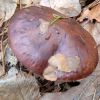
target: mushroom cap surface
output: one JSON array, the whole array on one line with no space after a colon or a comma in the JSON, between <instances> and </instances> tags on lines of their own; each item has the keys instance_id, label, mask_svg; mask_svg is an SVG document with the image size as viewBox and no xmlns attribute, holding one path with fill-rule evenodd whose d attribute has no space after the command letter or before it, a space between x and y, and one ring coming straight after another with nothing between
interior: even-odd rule
<instances>
[{"instance_id":1,"label":"mushroom cap surface","mask_svg":"<svg viewBox=\"0 0 100 100\"><path fill-rule=\"evenodd\" d=\"M11 19L10 22L8 29L8 34L10 47L11 47L14 53L18 59L27 69L28 70L33 72L39 75L44 77L46 79L52 81L58 81L56 80L63 81L72 81L80 79L85 77L92 73L93 71L96 67L98 60L98 54L95 41L94 40L91 35L78 24L74 19L68 18L60 18L52 24L49 23L54 20L54 15L65 17L65 16L50 8L41 6L41 7L32 6L21 10L17 11Z\"/></svg>"}]
</instances>

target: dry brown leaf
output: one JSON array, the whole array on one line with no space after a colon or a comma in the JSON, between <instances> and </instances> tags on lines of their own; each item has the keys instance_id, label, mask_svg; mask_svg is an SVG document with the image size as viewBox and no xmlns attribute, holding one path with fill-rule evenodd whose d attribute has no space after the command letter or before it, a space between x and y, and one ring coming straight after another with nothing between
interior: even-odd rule
<instances>
[{"instance_id":1,"label":"dry brown leaf","mask_svg":"<svg viewBox=\"0 0 100 100\"><path fill-rule=\"evenodd\" d=\"M11 18L11 17L14 13L16 9L17 5L17 0L0 0L0 24L2 25L3 22L6 21Z\"/></svg>"},{"instance_id":2,"label":"dry brown leaf","mask_svg":"<svg viewBox=\"0 0 100 100\"><path fill-rule=\"evenodd\" d=\"M23 72L18 72L17 69L16 70L13 66L9 71L7 75L0 79L0 100L39 100L40 95L39 92L39 88L37 84L34 76L31 76Z\"/></svg>"},{"instance_id":3,"label":"dry brown leaf","mask_svg":"<svg viewBox=\"0 0 100 100\"><path fill-rule=\"evenodd\" d=\"M99 4L95 6L89 10L90 9L84 9L82 14L81 15L78 19L81 23L85 18L87 18L92 21L94 19L98 21L99 23L100 21L100 2Z\"/></svg>"},{"instance_id":4,"label":"dry brown leaf","mask_svg":"<svg viewBox=\"0 0 100 100\"><path fill-rule=\"evenodd\" d=\"M81 6L79 2L79 0L41 0L40 5L41 5L45 6L50 7L58 11L63 14L64 14L69 17L73 17L79 15L81 11Z\"/></svg>"}]
</instances>

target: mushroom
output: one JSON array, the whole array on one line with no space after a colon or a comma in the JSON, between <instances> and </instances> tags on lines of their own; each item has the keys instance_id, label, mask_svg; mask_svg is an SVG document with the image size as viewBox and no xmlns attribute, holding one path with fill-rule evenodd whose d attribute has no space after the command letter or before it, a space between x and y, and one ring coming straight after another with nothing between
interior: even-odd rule
<instances>
[{"instance_id":1,"label":"mushroom","mask_svg":"<svg viewBox=\"0 0 100 100\"><path fill-rule=\"evenodd\" d=\"M41 6L41 7L32 6L32 7L25 8L20 10L21 11L17 11L11 19L10 22L8 29L8 34L10 47L11 47L14 53L18 59L27 69L28 70L37 74L44 77L46 79L52 81L73 81L84 78L85 77L92 73L94 69L95 69L98 62L98 54L95 41L94 40L90 34L85 30L73 19L69 18L65 18L65 16L50 8ZM57 20L51 24L50 23L55 20L53 15L62 16Z\"/></svg>"}]
</instances>

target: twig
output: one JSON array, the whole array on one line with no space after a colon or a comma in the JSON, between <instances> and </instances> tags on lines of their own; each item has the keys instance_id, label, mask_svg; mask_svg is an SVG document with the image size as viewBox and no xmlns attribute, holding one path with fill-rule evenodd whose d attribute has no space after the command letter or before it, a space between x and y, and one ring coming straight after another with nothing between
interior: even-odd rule
<instances>
[{"instance_id":1,"label":"twig","mask_svg":"<svg viewBox=\"0 0 100 100\"><path fill-rule=\"evenodd\" d=\"M50 25L54 24L55 22L62 18L62 16L57 15L53 15L53 19L50 21Z\"/></svg>"},{"instance_id":2,"label":"twig","mask_svg":"<svg viewBox=\"0 0 100 100\"><path fill-rule=\"evenodd\" d=\"M93 99L91 100L95 100L96 92L96 88L95 88L93 96Z\"/></svg>"},{"instance_id":3,"label":"twig","mask_svg":"<svg viewBox=\"0 0 100 100\"><path fill-rule=\"evenodd\" d=\"M2 64L3 70L2 69L3 72L3 76L5 73L5 61L4 57L5 59L4 55L4 51L3 40L3 35L1 38L1 45L2 57Z\"/></svg>"},{"instance_id":4,"label":"twig","mask_svg":"<svg viewBox=\"0 0 100 100\"><path fill-rule=\"evenodd\" d=\"M100 3L100 0L95 0L94 2L85 7L85 9L90 9L94 7L95 6Z\"/></svg>"},{"instance_id":5,"label":"twig","mask_svg":"<svg viewBox=\"0 0 100 100\"><path fill-rule=\"evenodd\" d=\"M19 0L19 8L22 9L22 7L21 0Z\"/></svg>"},{"instance_id":6,"label":"twig","mask_svg":"<svg viewBox=\"0 0 100 100\"><path fill-rule=\"evenodd\" d=\"M50 24L51 25L58 21L58 20L67 18L67 17L54 14L53 15L53 19L51 19Z\"/></svg>"},{"instance_id":7,"label":"twig","mask_svg":"<svg viewBox=\"0 0 100 100\"><path fill-rule=\"evenodd\" d=\"M1 32L0 36L5 35L5 34L7 31L7 29L6 29L2 32Z\"/></svg>"},{"instance_id":8,"label":"twig","mask_svg":"<svg viewBox=\"0 0 100 100\"><path fill-rule=\"evenodd\" d=\"M7 33L8 29L7 27L9 26L4 26L4 29L3 27L1 34L0 32L0 36L5 35Z\"/></svg>"},{"instance_id":9,"label":"twig","mask_svg":"<svg viewBox=\"0 0 100 100\"><path fill-rule=\"evenodd\" d=\"M1 52L3 53L1 53L2 67L2 76L5 75L5 55L6 49L8 45L7 46L8 41L7 43L8 39L9 38L4 39L7 33L8 27L7 29L8 25L8 23L7 21L4 25L4 26L1 33L0 32L1 39L0 44L1 42Z\"/></svg>"}]
</instances>

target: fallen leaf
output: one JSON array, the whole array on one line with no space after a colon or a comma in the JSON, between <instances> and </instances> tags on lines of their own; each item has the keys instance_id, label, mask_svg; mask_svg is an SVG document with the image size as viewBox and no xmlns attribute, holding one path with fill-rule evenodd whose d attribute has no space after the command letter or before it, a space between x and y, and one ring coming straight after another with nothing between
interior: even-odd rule
<instances>
[{"instance_id":1,"label":"fallen leaf","mask_svg":"<svg viewBox=\"0 0 100 100\"><path fill-rule=\"evenodd\" d=\"M93 37L95 40L98 46L99 44L100 46L100 23L98 22L97 21L94 25L92 22L87 22L89 23L84 23L86 24L82 23L83 28L87 30Z\"/></svg>"},{"instance_id":2,"label":"fallen leaf","mask_svg":"<svg viewBox=\"0 0 100 100\"><path fill-rule=\"evenodd\" d=\"M92 31L91 35L93 36L98 46L99 44L100 46L100 23L96 22L98 23L95 23L93 28Z\"/></svg>"},{"instance_id":3,"label":"fallen leaf","mask_svg":"<svg viewBox=\"0 0 100 100\"><path fill-rule=\"evenodd\" d=\"M40 5L44 6L51 7L51 8L56 10L63 14L64 14L68 17L73 17L79 15L81 11L81 6L79 2L79 0L41 0L40 3Z\"/></svg>"},{"instance_id":4,"label":"fallen leaf","mask_svg":"<svg viewBox=\"0 0 100 100\"><path fill-rule=\"evenodd\" d=\"M100 21L100 2L99 4L90 9L84 9L82 14L81 15L78 19L81 23L85 18L87 18L92 21L94 19L98 21L99 23Z\"/></svg>"},{"instance_id":5,"label":"fallen leaf","mask_svg":"<svg viewBox=\"0 0 100 100\"><path fill-rule=\"evenodd\" d=\"M90 33L92 33L92 30L94 26L94 23L93 23L89 21L90 22L86 21L83 21L81 24L82 27Z\"/></svg>"},{"instance_id":6,"label":"fallen leaf","mask_svg":"<svg viewBox=\"0 0 100 100\"><path fill-rule=\"evenodd\" d=\"M9 71L7 75L6 75L2 78L0 80L0 100L39 100L40 95L39 92L39 88L37 84L36 80L34 76L31 76L23 72L18 72L16 68L14 67L12 67Z\"/></svg>"},{"instance_id":7,"label":"fallen leaf","mask_svg":"<svg viewBox=\"0 0 100 100\"><path fill-rule=\"evenodd\" d=\"M0 24L1 24L3 20L3 22L6 21L12 17L16 9L17 5L17 0L0 0Z\"/></svg>"}]
</instances>

